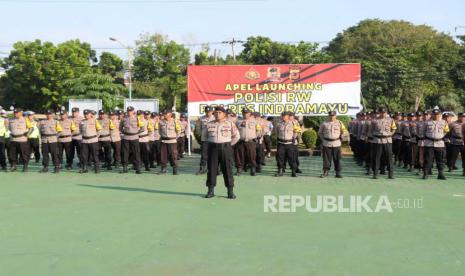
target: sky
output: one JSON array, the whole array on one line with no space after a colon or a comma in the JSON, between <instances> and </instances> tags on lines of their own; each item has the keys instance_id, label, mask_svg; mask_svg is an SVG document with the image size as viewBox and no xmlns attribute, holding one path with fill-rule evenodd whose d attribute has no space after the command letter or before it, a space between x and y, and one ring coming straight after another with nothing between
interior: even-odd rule
<instances>
[{"instance_id":1,"label":"sky","mask_svg":"<svg viewBox=\"0 0 465 276\"><path fill-rule=\"evenodd\" d=\"M161 33L178 42L187 44L193 52L200 51L200 43L219 42L233 38L245 40L249 36L267 36L276 41L330 41L340 32L364 19L371 18L407 20L415 24L429 24L439 31L454 35L465 34L464 0L444 0L440 1L422 0L394 0L386 1L364 0L335 0L331 1L295 0L280 1L274 0L138 0L0 0L0 9L2 16L0 31L0 57L8 53L13 43L19 41L39 39L56 43L78 38L89 43L100 52L104 50L115 53L125 58L127 52L123 49L111 49L121 47L108 39L114 37L128 45L132 45L142 32ZM222 55L231 53L230 47L219 44L212 44L210 48L219 50ZM455 26L464 26L456 31Z\"/></svg>"}]
</instances>

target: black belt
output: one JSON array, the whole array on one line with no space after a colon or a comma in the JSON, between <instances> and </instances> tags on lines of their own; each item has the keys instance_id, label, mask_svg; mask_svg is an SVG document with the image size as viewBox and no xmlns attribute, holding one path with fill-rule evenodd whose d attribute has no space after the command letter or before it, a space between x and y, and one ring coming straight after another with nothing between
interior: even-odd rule
<instances>
[{"instance_id":1,"label":"black belt","mask_svg":"<svg viewBox=\"0 0 465 276\"><path fill-rule=\"evenodd\" d=\"M100 135L99 138L105 138L110 136L110 134L106 134L108 135Z\"/></svg>"},{"instance_id":2,"label":"black belt","mask_svg":"<svg viewBox=\"0 0 465 276\"><path fill-rule=\"evenodd\" d=\"M133 135L137 135L140 133L135 133L123 132L124 135L135 136Z\"/></svg>"},{"instance_id":3,"label":"black belt","mask_svg":"<svg viewBox=\"0 0 465 276\"><path fill-rule=\"evenodd\" d=\"M463 139L463 137L459 137L459 136L452 135L451 138L457 139L461 139L459 140Z\"/></svg>"},{"instance_id":4,"label":"black belt","mask_svg":"<svg viewBox=\"0 0 465 276\"><path fill-rule=\"evenodd\" d=\"M377 138L382 138L380 139L385 138L389 138L393 136L388 135L390 136L380 135L373 135Z\"/></svg>"},{"instance_id":5,"label":"black belt","mask_svg":"<svg viewBox=\"0 0 465 276\"><path fill-rule=\"evenodd\" d=\"M429 138L431 137L425 137L425 139L436 142L443 141L443 138L439 139Z\"/></svg>"},{"instance_id":6,"label":"black belt","mask_svg":"<svg viewBox=\"0 0 465 276\"><path fill-rule=\"evenodd\" d=\"M73 134L72 137L80 136L82 134L78 133L80 134Z\"/></svg>"},{"instance_id":7,"label":"black belt","mask_svg":"<svg viewBox=\"0 0 465 276\"><path fill-rule=\"evenodd\" d=\"M176 138L162 137L161 136L161 140L175 140Z\"/></svg>"},{"instance_id":8,"label":"black belt","mask_svg":"<svg viewBox=\"0 0 465 276\"><path fill-rule=\"evenodd\" d=\"M139 138L144 138L150 135L148 134L144 134L146 135L139 135Z\"/></svg>"},{"instance_id":9,"label":"black belt","mask_svg":"<svg viewBox=\"0 0 465 276\"><path fill-rule=\"evenodd\" d=\"M230 146L231 146L231 142L217 143L211 142L207 142L211 145L219 147Z\"/></svg>"},{"instance_id":10,"label":"black belt","mask_svg":"<svg viewBox=\"0 0 465 276\"><path fill-rule=\"evenodd\" d=\"M95 136L83 136L82 138L86 140L93 139L93 138L97 138L97 135L93 135Z\"/></svg>"},{"instance_id":11,"label":"black belt","mask_svg":"<svg viewBox=\"0 0 465 276\"><path fill-rule=\"evenodd\" d=\"M57 137L62 139L71 137L71 135L63 135L65 136L61 136Z\"/></svg>"},{"instance_id":12,"label":"black belt","mask_svg":"<svg viewBox=\"0 0 465 276\"><path fill-rule=\"evenodd\" d=\"M332 139L324 137L323 139L327 141L336 141L341 139L339 138Z\"/></svg>"},{"instance_id":13,"label":"black belt","mask_svg":"<svg viewBox=\"0 0 465 276\"><path fill-rule=\"evenodd\" d=\"M57 136L57 134L41 134L42 137L50 137Z\"/></svg>"},{"instance_id":14,"label":"black belt","mask_svg":"<svg viewBox=\"0 0 465 276\"><path fill-rule=\"evenodd\" d=\"M285 143L293 142L293 139L289 140L279 139L278 137L278 142Z\"/></svg>"},{"instance_id":15,"label":"black belt","mask_svg":"<svg viewBox=\"0 0 465 276\"><path fill-rule=\"evenodd\" d=\"M28 132L18 135L15 135L10 133L10 135L14 138L19 138L20 137L27 136Z\"/></svg>"}]
</instances>

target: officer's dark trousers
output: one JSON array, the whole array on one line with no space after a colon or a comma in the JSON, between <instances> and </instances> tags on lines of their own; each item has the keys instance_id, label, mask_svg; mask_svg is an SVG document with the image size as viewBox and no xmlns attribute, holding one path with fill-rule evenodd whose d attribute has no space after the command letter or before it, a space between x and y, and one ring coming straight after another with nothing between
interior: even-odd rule
<instances>
[{"instance_id":1,"label":"officer's dark trousers","mask_svg":"<svg viewBox=\"0 0 465 276\"><path fill-rule=\"evenodd\" d=\"M72 157L73 161L76 153L78 158L79 158L79 162L81 162L81 146L82 140L77 140L73 139L71 144L72 150L71 148Z\"/></svg>"},{"instance_id":2,"label":"officer's dark trousers","mask_svg":"<svg viewBox=\"0 0 465 276\"><path fill-rule=\"evenodd\" d=\"M411 163L414 168L419 168L419 151L418 144L416 143L411 143L412 155L412 163Z\"/></svg>"},{"instance_id":3,"label":"officer's dark trousers","mask_svg":"<svg viewBox=\"0 0 465 276\"><path fill-rule=\"evenodd\" d=\"M402 143L402 144L403 162L404 166L412 165L412 150L411 143L408 141L404 140Z\"/></svg>"},{"instance_id":4,"label":"officer's dark trousers","mask_svg":"<svg viewBox=\"0 0 465 276\"><path fill-rule=\"evenodd\" d=\"M48 168L49 164L49 157L51 157L52 161L53 164L56 168L60 166L60 163L58 153L58 143L54 142L55 143L42 143L41 147L42 149L42 164L44 168Z\"/></svg>"},{"instance_id":5,"label":"officer's dark trousers","mask_svg":"<svg viewBox=\"0 0 465 276\"><path fill-rule=\"evenodd\" d=\"M290 144L286 144L278 143L277 148L277 153L276 157L278 169L284 169L286 160L289 164L292 170L297 168L296 162L294 158L296 154L293 154L293 149L294 145Z\"/></svg>"},{"instance_id":6,"label":"officer's dark trousers","mask_svg":"<svg viewBox=\"0 0 465 276\"><path fill-rule=\"evenodd\" d=\"M145 168L148 169L150 166L150 147L149 142L139 142L140 148L141 160Z\"/></svg>"},{"instance_id":7,"label":"officer's dark trousers","mask_svg":"<svg viewBox=\"0 0 465 276\"><path fill-rule=\"evenodd\" d=\"M39 139L37 138L29 138L28 141L31 152L35 153L34 154L35 160L37 163L40 159L40 150Z\"/></svg>"},{"instance_id":8,"label":"officer's dark trousers","mask_svg":"<svg viewBox=\"0 0 465 276\"><path fill-rule=\"evenodd\" d=\"M121 141L116 141L118 142L111 142L111 144L113 152L113 163L114 165L118 165L121 164Z\"/></svg>"},{"instance_id":9,"label":"officer's dark trousers","mask_svg":"<svg viewBox=\"0 0 465 276\"><path fill-rule=\"evenodd\" d=\"M81 143L81 168L85 169L89 167L93 161L96 168L100 167L99 166L99 143L97 142L95 143Z\"/></svg>"},{"instance_id":10,"label":"officer's dark trousers","mask_svg":"<svg viewBox=\"0 0 465 276\"><path fill-rule=\"evenodd\" d=\"M153 141L150 151L150 162L152 165L155 161L157 165L160 165L161 147L161 142L160 140L157 140Z\"/></svg>"},{"instance_id":11,"label":"officer's dark trousers","mask_svg":"<svg viewBox=\"0 0 465 276\"><path fill-rule=\"evenodd\" d=\"M266 155L267 154L271 153L272 142L271 137L270 135L264 135L263 138L266 151Z\"/></svg>"},{"instance_id":12,"label":"officer's dark trousers","mask_svg":"<svg viewBox=\"0 0 465 276\"><path fill-rule=\"evenodd\" d=\"M231 157L233 154L233 150L230 143L224 143L218 144L212 143L208 143L208 156L207 169L208 167L206 186L209 187L215 187L217 182L218 166L220 166L221 171L223 175L224 183L226 187L234 187L233 171L233 162Z\"/></svg>"},{"instance_id":13,"label":"officer's dark trousers","mask_svg":"<svg viewBox=\"0 0 465 276\"><path fill-rule=\"evenodd\" d=\"M376 144L374 143L373 145L375 153L374 155L375 157L374 167L373 172L374 170L374 175L377 175L382 162L386 165L389 172L393 172L392 148L392 143L380 144Z\"/></svg>"},{"instance_id":14,"label":"officer's dark trousers","mask_svg":"<svg viewBox=\"0 0 465 276\"><path fill-rule=\"evenodd\" d=\"M395 161L402 161L401 158L402 144L402 140L400 139L393 139L393 145L392 143L394 158L395 156Z\"/></svg>"},{"instance_id":15,"label":"officer's dark trousers","mask_svg":"<svg viewBox=\"0 0 465 276\"><path fill-rule=\"evenodd\" d=\"M5 139L2 137L0 137L0 166L1 168L5 168L6 167L6 163L5 146Z\"/></svg>"},{"instance_id":16,"label":"officer's dark trousers","mask_svg":"<svg viewBox=\"0 0 465 276\"><path fill-rule=\"evenodd\" d=\"M265 145L262 143L257 143L256 146L256 160L257 166L258 168L265 164Z\"/></svg>"},{"instance_id":17,"label":"officer's dark trousers","mask_svg":"<svg viewBox=\"0 0 465 276\"><path fill-rule=\"evenodd\" d=\"M207 163L208 153L208 142L204 141L202 141L200 145L201 156L200 161L200 166L205 167Z\"/></svg>"},{"instance_id":18,"label":"officer's dark trousers","mask_svg":"<svg viewBox=\"0 0 465 276\"><path fill-rule=\"evenodd\" d=\"M60 142L58 143L58 147L59 161L61 165L63 162L63 152L64 152L66 159L66 165L68 166L72 166L73 162L73 157L74 159L73 153L73 149L72 142Z\"/></svg>"},{"instance_id":19,"label":"officer's dark trousers","mask_svg":"<svg viewBox=\"0 0 465 276\"><path fill-rule=\"evenodd\" d=\"M446 164L450 164L451 162L452 153L453 149L453 145L450 143L445 143L446 145L446 151L445 156L446 160Z\"/></svg>"},{"instance_id":20,"label":"officer's dark trousers","mask_svg":"<svg viewBox=\"0 0 465 276\"><path fill-rule=\"evenodd\" d=\"M249 165L253 168L257 168L256 159L256 142L254 141L250 141L246 142L242 140L236 144L236 167L238 168L245 169L247 164L251 164Z\"/></svg>"},{"instance_id":21,"label":"officer's dark trousers","mask_svg":"<svg viewBox=\"0 0 465 276\"><path fill-rule=\"evenodd\" d=\"M462 160L462 168L465 169L465 146L461 145L452 145L451 154L450 160L448 166L449 168L453 168L455 166L459 153L460 153Z\"/></svg>"},{"instance_id":22,"label":"officer's dark trousers","mask_svg":"<svg viewBox=\"0 0 465 276\"><path fill-rule=\"evenodd\" d=\"M24 160L24 165L28 165L30 157L30 150L29 143L27 142L20 142L10 141L9 144L9 158L12 166L16 166L18 162L18 155L21 155L21 159Z\"/></svg>"},{"instance_id":23,"label":"officer's dark trousers","mask_svg":"<svg viewBox=\"0 0 465 276\"><path fill-rule=\"evenodd\" d=\"M99 146L99 160L100 160L104 161L106 166L110 166L112 162L112 150L111 141L100 141L98 142Z\"/></svg>"},{"instance_id":24,"label":"officer's dark trousers","mask_svg":"<svg viewBox=\"0 0 465 276\"><path fill-rule=\"evenodd\" d=\"M178 153L178 157L183 157L184 150L185 146L186 137L184 136L182 137L178 137L177 139Z\"/></svg>"},{"instance_id":25,"label":"officer's dark trousers","mask_svg":"<svg viewBox=\"0 0 465 276\"><path fill-rule=\"evenodd\" d=\"M163 143L162 141L161 146L161 166L165 168L169 160L171 166L173 167L177 167L178 165L178 159L177 161L178 152L177 143ZM208 145L207 147L207 155L208 153Z\"/></svg>"},{"instance_id":26,"label":"officer's dark trousers","mask_svg":"<svg viewBox=\"0 0 465 276\"><path fill-rule=\"evenodd\" d=\"M443 172L444 168L444 164L445 148L443 147L424 147L424 159L425 157L424 164L424 170L427 172L432 169L433 165L433 160L435 160L437 165L438 170L439 172Z\"/></svg>"},{"instance_id":27,"label":"officer's dark trousers","mask_svg":"<svg viewBox=\"0 0 465 276\"><path fill-rule=\"evenodd\" d=\"M134 169L138 170L141 163L140 149L139 140L124 140L123 138L122 143L122 162L124 166L127 166L129 162L129 157L131 152L134 160L131 160L136 167Z\"/></svg>"},{"instance_id":28,"label":"officer's dark trousers","mask_svg":"<svg viewBox=\"0 0 465 276\"><path fill-rule=\"evenodd\" d=\"M329 171L331 168L331 164L333 160L334 163L336 173L341 171L341 161L340 163L341 157L341 148L339 147L323 147L322 153L323 159L323 169Z\"/></svg>"}]
</instances>

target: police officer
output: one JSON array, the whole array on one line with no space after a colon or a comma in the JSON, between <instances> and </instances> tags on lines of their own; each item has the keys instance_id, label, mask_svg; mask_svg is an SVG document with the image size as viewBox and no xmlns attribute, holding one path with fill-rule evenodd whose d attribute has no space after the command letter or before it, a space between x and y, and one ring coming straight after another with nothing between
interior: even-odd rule
<instances>
[{"instance_id":1,"label":"police officer","mask_svg":"<svg viewBox=\"0 0 465 276\"><path fill-rule=\"evenodd\" d=\"M141 110L137 111L137 112L139 119L139 120L143 122L144 126L141 127L141 130L139 134L139 142L141 158L142 163L144 166L146 171L150 171L150 147L149 143L150 137L150 132L153 132L153 126L150 120L150 112L148 111L139 111Z\"/></svg>"},{"instance_id":2,"label":"police officer","mask_svg":"<svg viewBox=\"0 0 465 276\"><path fill-rule=\"evenodd\" d=\"M121 122L120 127L120 131L123 135L122 140L122 157L123 169L120 173L127 173L128 171L129 156L131 152L133 156L134 167L135 165L136 174L141 174L140 167L141 161L139 139L139 133L141 132L141 128L144 126L144 122L139 120L139 119L136 115L133 107L129 106L127 109L127 116L125 116Z\"/></svg>"},{"instance_id":3,"label":"police officer","mask_svg":"<svg viewBox=\"0 0 465 276\"><path fill-rule=\"evenodd\" d=\"M178 159L184 157L185 143L186 145L187 138L190 134L189 127L190 129L188 122L187 117L185 114L181 114L180 117L180 121L181 131L178 135L177 141L178 149Z\"/></svg>"},{"instance_id":4,"label":"police officer","mask_svg":"<svg viewBox=\"0 0 465 276\"><path fill-rule=\"evenodd\" d=\"M293 142L292 153L294 156L294 158L296 166L296 173L302 173L302 171L300 169L299 152L298 148L301 132L301 128L300 123L295 116L295 114L294 112L290 112L290 118L289 116L290 121L292 121L296 129L300 130L295 132L294 131Z\"/></svg>"},{"instance_id":5,"label":"police officer","mask_svg":"<svg viewBox=\"0 0 465 276\"><path fill-rule=\"evenodd\" d=\"M75 128L72 132L71 155L70 159L73 161L76 153L80 162L81 154L81 149L82 135L81 135L79 126L81 121L83 120L83 118L80 114L80 109L78 108L72 108L72 117L71 119L76 127Z\"/></svg>"},{"instance_id":6,"label":"police officer","mask_svg":"<svg viewBox=\"0 0 465 276\"><path fill-rule=\"evenodd\" d=\"M247 167L247 165L250 165L251 171L250 175L255 176L256 174L256 170L257 166L256 159L256 140L259 135L261 131L261 127L252 115L252 111L248 109L242 109L243 116L242 120L238 120L236 124L239 131L240 137L240 141L237 143L236 148L237 149L236 162L237 171L236 175L240 175Z\"/></svg>"},{"instance_id":7,"label":"police officer","mask_svg":"<svg viewBox=\"0 0 465 276\"><path fill-rule=\"evenodd\" d=\"M60 124L54 117L54 111L50 109L46 111L46 119L39 122L38 126L41 137L42 161L43 168L40 172L44 173L48 172L49 158L50 154L54 167L54 173L59 173L60 168L60 164L58 148L58 136L61 131L62 133L62 128Z\"/></svg>"},{"instance_id":8,"label":"police officer","mask_svg":"<svg viewBox=\"0 0 465 276\"><path fill-rule=\"evenodd\" d=\"M395 112L394 114L394 118L393 118L396 125L396 130L393 136L393 143L392 143L394 158L394 164L401 164L402 160L401 159L402 146L403 136L401 132L403 123L402 116L401 112Z\"/></svg>"},{"instance_id":9,"label":"police officer","mask_svg":"<svg viewBox=\"0 0 465 276\"><path fill-rule=\"evenodd\" d=\"M115 168L119 168L121 164L121 142L120 123L119 116L117 112L110 112L110 131L111 145L113 153L113 166L115 166Z\"/></svg>"},{"instance_id":10,"label":"police officer","mask_svg":"<svg viewBox=\"0 0 465 276\"><path fill-rule=\"evenodd\" d=\"M413 170L412 169L412 147L411 140L412 140L415 133L411 133L412 129L411 130L411 125L415 117L415 113L408 113L407 116L407 120L400 123L400 132L402 136L402 144L401 149L403 153L403 158L404 169L408 168L409 171ZM397 133L397 128L396 131Z\"/></svg>"},{"instance_id":11,"label":"police officer","mask_svg":"<svg viewBox=\"0 0 465 276\"><path fill-rule=\"evenodd\" d=\"M31 150L34 154L35 161L37 164L40 160L40 155L41 157L40 150L40 134L39 130L37 126L37 122L34 119L34 115L36 114L32 111L28 111L23 114L25 115L27 120L31 123L32 127L28 134L28 140L29 146Z\"/></svg>"},{"instance_id":12,"label":"police officer","mask_svg":"<svg viewBox=\"0 0 465 276\"><path fill-rule=\"evenodd\" d=\"M290 119L290 112L285 111L281 115L281 120L274 129L276 133L277 139L277 154L276 156L278 171L275 176L279 177L283 176L283 173L286 160L289 164L291 168L291 172L292 177L297 177L296 171L296 167L297 167L294 154L292 152L293 143L294 139L294 134L299 132L300 130Z\"/></svg>"},{"instance_id":13,"label":"police officer","mask_svg":"<svg viewBox=\"0 0 465 276\"><path fill-rule=\"evenodd\" d=\"M18 155L21 155L21 160L23 160L23 172L26 172L28 169L29 160L30 156L30 149L27 138L30 129L32 129L32 124L27 120L23 116L23 110L20 108L16 108L13 110L14 118L8 120L8 130L10 131L9 154L9 158L11 162L11 171L17 171Z\"/></svg>"},{"instance_id":14,"label":"police officer","mask_svg":"<svg viewBox=\"0 0 465 276\"><path fill-rule=\"evenodd\" d=\"M458 114L458 120L449 124L450 134L451 151L451 155L448 166L449 168L449 172L453 170L455 166L459 153L460 153L462 160L462 166L463 170L462 175L465 176L465 148L464 144L465 130L465 114L462 112Z\"/></svg>"},{"instance_id":15,"label":"police officer","mask_svg":"<svg viewBox=\"0 0 465 276\"><path fill-rule=\"evenodd\" d=\"M223 175L224 183L228 191L228 199L235 199L236 197L233 191L234 183L232 167L233 167L233 151L232 147L239 139L239 133L236 125L232 122L226 119L226 111L223 106L216 107L214 112L215 120L208 123L206 128L203 129L203 134L207 136L208 146L208 163L208 169L206 185L208 188L208 192L205 198L210 198L214 196L214 189L216 185L218 166L219 164Z\"/></svg>"},{"instance_id":16,"label":"police officer","mask_svg":"<svg viewBox=\"0 0 465 276\"><path fill-rule=\"evenodd\" d=\"M446 151L445 156L446 162L445 160L445 165L448 166L451 162L452 151L453 145L452 147L451 141L450 132L445 135L444 139ZM453 118L452 113L448 112L447 112L443 114L443 120L445 120L448 125L451 123ZM458 168L454 166L453 168L452 166L452 170L456 169Z\"/></svg>"},{"instance_id":17,"label":"police officer","mask_svg":"<svg viewBox=\"0 0 465 276\"><path fill-rule=\"evenodd\" d=\"M60 110L60 118L59 123L62 129L63 130L59 133L58 140L58 153L60 166L63 162L63 151L65 154L66 160L66 164L65 168L68 170L72 169L73 163L73 157L72 134L78 127L73 120L68 117L68 112L65 110Z\"/></svg>"},{"instance_id":18,"label":"police officer","mask_svg":"<svg viewBox=\"0 0 465 276\"><path fill-rule=\"evenodd\" d=\"M384 107L380 107L378 110L378 118L372 121L369 132L373 138L374 161L373 174L373 179L377 179L377 175L381 165L382 160L387 167L388 171L388 178L393 180L394 176L393 170L392 147L392 137L396 129L396 125L393 119L387 116L387 109Z\"/></svg>"},{"instance_id":19,"label":"police officer","mask_svg":"<svg viewBox=\"0 0 465 276\"><path fill-rule=\"evenodd\" d=\"M0 108L0 166L1 170L6 172L7 170L6 158L5 153L6 141L7 125L7 121L5 117L3 116L6 116L6 112L4 110Z\"/></svg>"},{"instance_id":20,"label":"police officer","mask_svg":"<svg viewBox=\"0 0 465 276\"><path fill-rule=\"evenodd\" d=\"M177 143L176 139L181 130L181 126L179 122L173 118L173 114L171 109L167 109L164 113L164 118L159 121L159 130L161 138L161 159L160 157L161 165L161 169L160 174L165 174L168 161L173 169L173 175L177 175L178 163L178 152Z\"/></svg>"},{"instance_id":21,"label":"police officer","mask_svg":"<svg viewBox=\"0 0 465 276\"><path fill-rule=\"evenodd\" d=\"M111 146L111 137L110 120L104 110L99 110L98 114L98 118L97 120L101 128L98 139L99 156L99 160L105 162L103 167L108 170L112 170L111 163L112 159Z\"/></svg>"},{"instance_id":22,"label":"police officer","mask_svg":"<svg viewBox=\"0 0 465 276\"><path fill-rule=\"evenodd\" d=\"M161 145L159 127L159 113L155 112L153 112L152 114L151 112L151 117L154 131L153 132L153 142L150 151L150 158L151 168L155 168L155 167L160 165L160 153Z\"/></svg>"},{"instance_id":23,"label":"police officer","mask_svg":"<svg viewBox=\"0 0 465 276\"><path fill-rule=\"evenodd\" d=\"M319 129L318 134L322 142L323 170L323 174L319 177L323 178L327 176L329 171L331 167L331 161L335 162L334 163L336 174L336 178L342 178L341 171L341 144L342 136L346 131L344 124L336 118L336 111L330 111L328 120L321 124Z\"/></svg>"},{"instance_id":24,"label":"police officer","mask_svg":"<svg viewBox=\"0 0 465 276\"><path fill-rule=\"evenodd\" d=\"M449 132L449 128L447 122L441 119L441 111L438 109L433 109L432 114L432 119L425 122L423 127L424 147L424 155L425 161L423 175L423 179L427 179L430 171L433 165L433 160L435 160L437 165L438 171L438 179L445 180L446 178L444 175L444 166L445 146L444 139L445 135Z\"/></svg>"},{"instance_id":25,"label":"police officer","mask_svg":"<svg viewBox=\"0 0 465 276\"><path fill-rule=\"evenodd\" d=\"M208 137L204 135L204 130L209 122L213 120L214 120L213 112L213 108L210 106L206 106L204 109L205 115L203 116L198 120L197 127L196 127L201 135L200 152L201 150L200 166L199 171L195 174L200 175L206 173L207 156L208 144Z\"/></svg>"},{"instance_id":26,"label":"police officer","mask_svg":"<svg viewBox=\"0 0 465 276\"><path fill-rule=\"evenodd\" d=\"M258 112L253 112L253 116L257 122L260 127L260 131L257 131L256 146L256 162L257 166L256 168L256 172L260 173L262 170L262 166L266 165L265 164L265 148L263 134L264 136L264 128L266 127L265 120L262 119L260 113Z\"/></svg>"},{"instance_id":27,"label":"police officer","mask_svg":"<svg viewBox=\"0 0 465 276\"><path fill-rule=\"evenodd\" d=\"M99 122L95 119L92 111L85 109L84 112L84 120L81 121L79 125L80 133L82 135L81 152L81 166L80 173L87 173L89 165L93 161L94 165L94 169L95 173L100 173L99 154L99 149L98 136L101 129ZM90 160L91 157L93 160Z\"/></svg>"}]
</instances>

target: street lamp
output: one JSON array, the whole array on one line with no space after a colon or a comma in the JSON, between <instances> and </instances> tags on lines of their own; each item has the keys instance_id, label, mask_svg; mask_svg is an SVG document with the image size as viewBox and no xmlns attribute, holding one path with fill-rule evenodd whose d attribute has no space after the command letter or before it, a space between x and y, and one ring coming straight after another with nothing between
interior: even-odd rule
<instances>
[{"instance_id":1,"label":"street lamp","mask_svg":"<svg viewBox=\"0 0 465 276\"><path fill-rule=\"evenodd\" d=\"M132 101L132 78L133 58L133 48L129 46L124 44L117 39L112 37L110 37L109 40L112 41L119 43L122 47L127 49L128 53L128 80L129 80L128 84L129 96L129 100Z\"/></svg>"}]
</instances>

